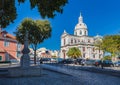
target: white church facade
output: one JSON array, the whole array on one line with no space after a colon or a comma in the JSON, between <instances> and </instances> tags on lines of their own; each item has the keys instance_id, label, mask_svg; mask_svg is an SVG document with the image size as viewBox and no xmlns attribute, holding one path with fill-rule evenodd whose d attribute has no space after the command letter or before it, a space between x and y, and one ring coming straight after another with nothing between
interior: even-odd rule
<instances>
[{"instance_id":1,"label":"white church facade","mask_svg":"<svg viewBox=\"0 0 120 85\"><path fill-rule=\"evenodd\" d=\"M76 47L80 49L82 56L79 56L85 59L95 59L93 60L101 59L103 56L103 51L98 49L99 48L94 45L94 44L96 40L97 39L98 39L102 40L102 36L97 35L97 36L92 37L88 36L88 30L87 25L83 22L83 18L81 14L80 13L80 17L78 19L78 24L75 26L74 31L74 35L72 35L68 33L64 30L63 34L61 36L61 44L60 57L65 59L69 57L66 55L69 49L69 48Z\"/></svg>"}]
</instances>

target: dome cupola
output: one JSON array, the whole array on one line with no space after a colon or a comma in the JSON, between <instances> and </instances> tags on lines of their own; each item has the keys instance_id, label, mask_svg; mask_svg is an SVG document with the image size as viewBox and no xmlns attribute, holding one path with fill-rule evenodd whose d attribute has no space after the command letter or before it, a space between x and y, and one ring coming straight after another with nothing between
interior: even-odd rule
<instances>
[{"instance_id":1,"label":"dome cupola","mask_svg":"<svg viewBox=\"0 0 120 85\"><path fill-rule=\"evenodd\" d=\"M75 26L74 35L81 36L87 36L88 35L87 26L83 21L83 16L82 18L81 12L78 20L78 24Z\"/></svg>"}]
</instances>

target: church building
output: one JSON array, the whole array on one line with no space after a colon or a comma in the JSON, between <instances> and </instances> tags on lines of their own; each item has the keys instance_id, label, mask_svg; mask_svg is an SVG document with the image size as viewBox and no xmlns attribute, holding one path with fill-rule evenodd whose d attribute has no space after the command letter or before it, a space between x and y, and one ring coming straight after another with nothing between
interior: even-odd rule
<instances>
[{"instance_id":1,"label":"church building","mask_svg":"<svg viewBox=\"0 0 120 85\"><path fill-rule=\"evenodd\" d=\"M63 34L61 36L61 44L60 57L65 59L68 58L67 53L69 49L69 48L76 47L80 49L82 56L78 56L83 58L86 59L95 59L93 60L101 59L103 56L103 51L99 49L97 49L99 48L94 45L96 44L94 44L97 39L101 40L102 42L102 36L100 36L98 35L93 37L89 36L88 35L88 30L87 25L83 22L83 18L81 14L80 15L78 19L78 24L75 26L74 31L74 35L72 35L68 33L64 30Z\"/></svg>"}]
</instances>

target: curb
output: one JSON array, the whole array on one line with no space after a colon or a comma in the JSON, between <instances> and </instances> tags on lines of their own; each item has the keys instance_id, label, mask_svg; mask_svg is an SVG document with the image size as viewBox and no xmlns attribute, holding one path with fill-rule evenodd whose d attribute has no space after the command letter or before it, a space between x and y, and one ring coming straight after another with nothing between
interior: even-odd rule
<instances>
[{"instance_id":1,"label":"curb","mask_svg":"<svg viewBox=\"0 0 120 85\"><path fill-rule=\"evenodd\" d=\"M55 71L61 73L69 75L78 75L78 70L85 71L87 71L97 73L104 74L112 76L120 77L120 71L113 70L109 69L104 69L92 67L81 67L77 68L72 66L62 66L56 65L58 66L50 65L42 64L42 68L49 70Z\"/></svg>"}]
</instances>

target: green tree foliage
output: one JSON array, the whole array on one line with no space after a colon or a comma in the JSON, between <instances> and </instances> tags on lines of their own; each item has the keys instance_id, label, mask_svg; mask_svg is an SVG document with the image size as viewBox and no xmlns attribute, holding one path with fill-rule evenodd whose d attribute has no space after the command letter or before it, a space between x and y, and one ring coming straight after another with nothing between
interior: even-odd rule
<instances>
[{"instance_id":1,"label":"green tree foliage","mask_svg":"<svg viewBox=\"0 0 120 85\"><path fill-rule=\"evenodd\" d=\"M111 60L113 58L110 56L105 56L104 55L103 60Z\"/></svg>"},{"instance_id":2,"label":"green tree foliage","mask_svg":"<svg viewBox=\"0 0 120 85\"><path fill-rule=\"evenodd\" d=\"M102 40L103 39L99 38L95 40L94 45L97 47L99 48L96 50L101 50L102 48Z\"/></svg>"},{"instance_id":3,"label":"green tree foliage","mask_svg":"<svg viewBox=\"0 0 120 85\"><path fill-rule=\"evenodd\" d=\"M63 8L68 1L69 0L28 0L30 1L31 9L32 9L36 7L37 7L40 14L43 18L47 17L50 18L54 18L54 17L56 14L56 12L62 13L63 12ZM17 13L16 14L15 0L0 0L0 24L2 28L5 28L7 26L16 19ZM26 1L24 0L18 0L19 3L23 3Z\"/></svg>"},{"instance_id":4,"label":"green tree foliage","mask_svg":"<svg viewBox=\"0 0 120 85\"><path fill-rule=\"evenodd\" d=\"M115 56L119 51L120 53L120 35L106 35L105 37L104 35L102 46L103 49L104 47L105 51L110 52L112 55L112 57L116 57Z\"/></svg>"},{"instance_id":5,"label":"green tree foliage","mask_svg":"<svg viewBox=\"0 0 120 85\"><path fill-rule=\"evenodd\" d=\"M67 2L68 4L68 0L30 0L30 4L32 9L36 7L37 7L40 14L44 19L46 17L51 18L55 18L53 17L57 14L54 14L57 12L62 13L63 11L63 7L64 7ZM23 3L27 0L18 0L18 2L20 2L21 3L22 2Z\"/></svg>"},{"instance_id":6,"label":"green tree foliage","mask_svg":"<svg viewBox=\"0 0 120 85\"><path fill-rule=\"evenodd\" d=\"M34 62L36 65L36 54L37 46L38 44L43 42L43 41L51 36L51 27L49 21L45 20L46 21L37 20L33 20L29 18L25 18L27 19L24 19L20 25L18 27L15 33L18 41L23 44L24 42L24 37L27 31L28 33L28 39L30 46L31 44L34 51Z\"/></svg>"},{"instance_id":7,"label":"green tree foliage","mask_svg":"<svg viewBox=\"0 0 120 85\"><path fill-rule=\"evenodd\" d=\"M74 47L72 48L70 48L67 53L68 56L75 59L80 57L81 56L81 52L78 48Z\"/></svg>"},{"instance_id":8,"label":"green tree foliage","mask_svg":"<svg viewBox=\"0 0 120 85\"><path fill-rule=\"evenodd\" d=\"M12 22L13 24L13 22L16 18L17 15L16 10L15 4L15 0L0 0L0 24L2 28L4 28L10 24Z\"/></svg>"}]
</instances>

